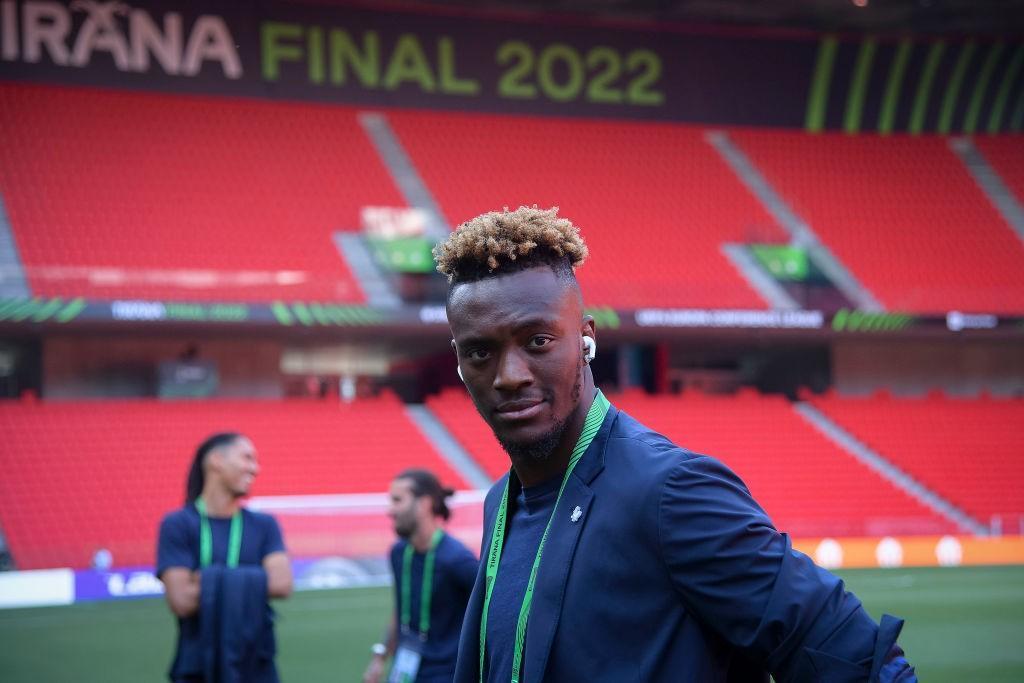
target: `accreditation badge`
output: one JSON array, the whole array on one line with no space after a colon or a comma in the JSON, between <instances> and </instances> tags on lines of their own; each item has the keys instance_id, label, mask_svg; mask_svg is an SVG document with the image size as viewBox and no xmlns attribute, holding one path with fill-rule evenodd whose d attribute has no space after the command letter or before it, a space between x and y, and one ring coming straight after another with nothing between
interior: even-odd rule
<instances>
[{"instance_id":1,"label":"accreditation badge","mask_svg":"<svg viewBox=\"0 0 1024 683\"><path fill-rule=\"evenodd\" d=\"M388 679L388 683L413 683L416 679L422 656L423 641L419 635L414 633L403 633L400 637L399 642Z\"/></svg>"}]
</instances>

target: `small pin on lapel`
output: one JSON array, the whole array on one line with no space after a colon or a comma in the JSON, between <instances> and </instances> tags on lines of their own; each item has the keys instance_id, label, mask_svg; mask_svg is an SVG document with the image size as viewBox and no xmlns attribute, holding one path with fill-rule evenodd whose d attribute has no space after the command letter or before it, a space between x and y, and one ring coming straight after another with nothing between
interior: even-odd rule
<instances>
[{"instance_id":1,"label":"small pin on lapel","mask_svg":"<svg viewBox=\"0 0 1024 683\"><path fill-rule=\"evenodd\" d=\"M582 509L578 506L576 506L573 511L570 518L571 522L575 523L579 521L583 514Z\"/></svg>"}]
</instances>

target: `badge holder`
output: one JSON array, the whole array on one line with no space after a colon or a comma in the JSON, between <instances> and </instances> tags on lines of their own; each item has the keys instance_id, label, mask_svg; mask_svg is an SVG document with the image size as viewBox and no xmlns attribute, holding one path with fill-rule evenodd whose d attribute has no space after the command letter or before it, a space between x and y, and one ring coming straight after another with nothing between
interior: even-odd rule
<instances>
[{"instance_id":1,"label":"badge holder","mask_svg":"<svg viewBox=\"0 0 1024 683\"><path fill-rule=\"evenodd\" d=\"M422 656L422 651L425 639L419 634L403 629L399 641L387 683L412 683L416 679Z\"/></svg>"}]
</instances>

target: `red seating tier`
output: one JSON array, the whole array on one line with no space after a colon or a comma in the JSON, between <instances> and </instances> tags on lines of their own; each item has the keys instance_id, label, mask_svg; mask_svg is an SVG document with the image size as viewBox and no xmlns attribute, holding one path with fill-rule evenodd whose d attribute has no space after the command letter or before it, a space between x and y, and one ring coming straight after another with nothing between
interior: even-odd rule
<instances>
[{"instance_id":1,"label":"red seating tier","mask_svg":"<svg viewBox=\"0 0 1024 683\"><path fill-rule=\"evenodd\" d=\"M196 445L212 432L238 429L251 437L259 452L261 471L252 489L255 495L324 494L386 491L392 477L405 467L420 466L435 470L446 484L465 489L466 483L443 461L405 415L399 400L387 396L346 405L308 401L211 401L191 402L117 401L86 403L0 404L0 430L5 435L0 450L0 522L19 567L87 566L93 552L102 546L111 550L117 565L150 564L154 559L156 529L163 514L181 504L187 473Z\"/></svg>"},{"instance_id":2,"label":"red seating tier","mask_svg":"<svg viewBox=\"0 0 1024 683\"><path fill-rule=\"evenodd\" d=\"M1024 137L1018 136L979 136L974 139L974 144L982 153L984 157L1014 194L1019 203L1024 204Z\"/></svg>"},{"instance_id":3,"label":"red seating tier","mask_svg":"<svg viewBox=\"0 0 1024 683\"><path fill-rule=\"evenodd\" d=\"M737 131L730 134L798 214L810 224L821 239L887 308L900 311L937 312L956 310L1010 313L1024 312L1024 246L973 181L962 163L948 148L946 137L852 136L839 133L812 135L795 131ZM991 143L995 148L1014 144L1001 140Z\"/></svg>"},{"instance_id":4,"label":"red seating tier","mask_svg":"<svg viewBox=\"0 0 1024 683\"><path fill-rule=\"evenodd\" d=\"M33 292L40 296L135 297L186 300L259 301L278 299L361 302L365 298L331 240L333 231L357 229L362 205L404 206L404 202L359 125L353 108L209 97L148 94L0 83L0 136L5 142L0 162L0 189Z\"/></svg>"},{"instance_id":5,"label":"red seating tier","mask_svg":"<svg viewBox=\"0 0 1024 683\"><path fill-rule=\"evenodd\" d=\"M735 397L688 394L678 397L655 397L629 392L610 397L613 403L643 423L690 450L711 455L723 461L740 476L780 530L802 537L937 533L955 530L954 526L883 479L808 425L784 398L742 392Z\"/></svg>"},{"instance_id":6,"label":"red seating tier","mask_svg":"<svg viewBox=\"0 0 1024 683\"><path fill-rule=\"evenodd\" d=\"M477 462L492 479L496 480L509 471L510 463L509 457L498 442L491 429L483 420L475 408L468 394L463 389L446 389L440 395L428 397L427 406L438 418L446 428L474 458Z\"/></svg>"},{"instance_id":7,"label":"red seating tier","mask_svg":"<svg viewBox=\"0 0 1024 683\"><path fill-rule=\"evenodd\" d=\"M720 250L728 242L783 242L785 236L704 139L704 129L678 125L419 112L391 112L389 120L452 225L487 211L522 205L561 206L561 214L579 226L593 257L578 273L588 302L594 305L686 307L765 308L766 304L748 285Z\"/></svg>"},{"instance_id":8,"label":"red seating tier","mask_svg":"<svg viewBox=\"0 0 1024 683\"><path fill-rule=\"evenodd\" d=\"M1024 401L983 397L978 399L956 399L935 395L919 399L897 399L883 395L867 398L844 398L833 396L814 399L814 403L839 424L898 466L985 524L995 515L1001 516L1008 531L1015 531L1024 511L1024 407Z\"/></svg>"}]
</instances>

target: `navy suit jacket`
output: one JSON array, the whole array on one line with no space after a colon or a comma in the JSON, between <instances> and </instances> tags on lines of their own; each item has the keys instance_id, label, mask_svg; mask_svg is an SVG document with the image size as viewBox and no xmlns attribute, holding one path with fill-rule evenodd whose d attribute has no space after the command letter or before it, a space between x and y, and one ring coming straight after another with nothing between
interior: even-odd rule
<instances>
[{"instance_id":1,"label":"navy suit jacket","mask_svg":"<svg viewBox=\"0 0 1024 683\"><path fill-rule=\"evenodd\" d=\"M584 681L765 681L769 672L779 681L875 681L903 623L888 616L878 626L839 579L793 549L787 535L779 533L736 475L715 459L684 450L612 406L597 434L568 480L553 517L536 584L524 654L524 683ZM461 636L455 682L478 682L479 642L485 566L482 562L470 600ZM506 478L494 484L485 501L483 551L485 557ZM513 475L510 494L513 504L520 485ZM583 514L571 520L577 505Z\"/></svg>"}]
</instances>

